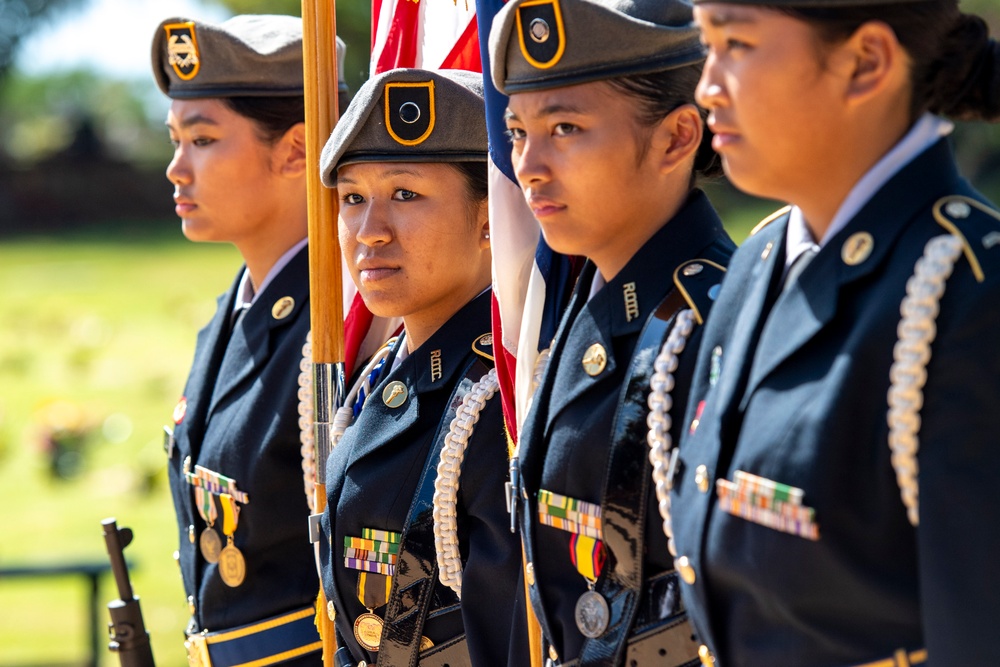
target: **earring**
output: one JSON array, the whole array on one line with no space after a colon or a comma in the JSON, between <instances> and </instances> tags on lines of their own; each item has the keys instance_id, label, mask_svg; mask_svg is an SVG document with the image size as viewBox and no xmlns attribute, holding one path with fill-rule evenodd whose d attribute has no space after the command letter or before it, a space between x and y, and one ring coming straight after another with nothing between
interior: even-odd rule
<instances>
[{"instance_id":1,"label":"earring","mask_svg":"<svg viewBox=\"0 0 1000 667\"><path fill-rule=\"evenodd\" d=\"M484 235L484 239L487 240L491 239L490 238L490 234L489 233L485 233Z\"/></svg>"}]
</instances>

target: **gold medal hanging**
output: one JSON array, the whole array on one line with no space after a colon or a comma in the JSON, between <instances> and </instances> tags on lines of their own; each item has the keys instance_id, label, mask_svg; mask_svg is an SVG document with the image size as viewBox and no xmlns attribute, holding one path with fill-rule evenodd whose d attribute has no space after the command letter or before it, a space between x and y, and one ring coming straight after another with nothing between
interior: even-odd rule
<instances>
[{"instance_id":1,"label":"gold medal hanging","mask_svg":"<svg viewBox=\"0 0 1000 667\"><path fill-rule=\"evenodd\" d=\"M383 574L363 571L358 575L357 596L362 605L369 611L358 616L354 623L354 635L359 644L365 649L372 652L378 652L384 623L381 617L373 613L375 609L386 604L390 595L393 577Z\"/></svg>"},{"instance_id":2,"label":"gold medal hanging","mask_svg":"<svg viewBox=\"0 0 1000 667\"><path fill-rule=\"evenodd\" d=\"M242 553L234 544L233 536L237 527L240 508L235 499L229 494L220 494L224 516L223 525L223 531L227 538L227 545L221 551L218 564L220 575L224 583L231 587L238 587L243 583L246 573L246 564Z\"/></svg>"},{"instance_id":3,"label":"gold medal hanging","mask_svg":"<svg viewBox=\"0 0 1000 667\"><path fill-rule=\"evenodd\" d=\"M218 563L222 547L221 540L217 532L214 528L214 523L218 516L218 511L212 494L203 488L196 486L195 491L198 510L201 516L207 525L200 535L199 544L200 550L205 560L210 563Z\"/></svg>"}]
</instances>

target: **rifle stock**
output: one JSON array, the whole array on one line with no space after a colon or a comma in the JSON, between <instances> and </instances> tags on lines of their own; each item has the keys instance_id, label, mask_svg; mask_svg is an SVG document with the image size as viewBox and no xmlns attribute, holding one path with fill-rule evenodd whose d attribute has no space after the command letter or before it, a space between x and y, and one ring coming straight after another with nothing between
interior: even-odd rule
<instances>
[{"instance_id":1,"label":"rifle stock","mask_svg":"<svg viewBox=\"0 0 1000 667\"><path fill-rule=\"evenodd\" d=\"M129 528L118 528L114 517L101 521L112 570L120 598L112 601L107 605L111 618L109 625L109 650L118 654L122 667L155 667L149 636L146 631L138 598L134 596L123 551L132 541L133 533Z\"/></svg>"}]
</instances>

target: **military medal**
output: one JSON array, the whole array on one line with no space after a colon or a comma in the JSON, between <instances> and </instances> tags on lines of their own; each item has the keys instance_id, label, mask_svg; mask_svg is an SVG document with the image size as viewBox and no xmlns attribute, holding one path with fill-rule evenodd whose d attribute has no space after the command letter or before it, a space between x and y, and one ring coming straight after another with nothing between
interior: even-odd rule
<instances>
[{"instance_id":1,"label":"military medal","mask_svg":"<svg viewBox=\"0 0 1000 667\"><path fill-rule=\"evenodd\" d=\"M591 588L582 595L577 601L574 614L577 627L584 636L590 638L596 638L602 636L610 623L610 611L605 598L594 590L591 582Z\"/></svg>"},{"instance_id":2,"label":"military medal","mask_svg":"<svg viewBox=\"0 0 1000 667\"><path fill-rule=\"evenodd\" d=\"M356 597L368 611L356 617L354 624L354 635L359 644L368 651L375 652L379 650L384 621L373 611L387 603L392 589L392 580L399 551L401 538L400 533L363 527L362 537L344 536L344 563L347 568L359 570Z\"/></svg>"},{"instance_id":3,"label":"military medal","mask_svg":"<svg viewBox=\"0 0 1000 667\"><path fill-rule=\"evenodd\" d=\"M246 573L246 566L243 554L234 544L234 535L238 521L239 507L235 499L230 494L221 494L220 498L222 502L224 515L223 530L227 538L227 546L221 550L218 561L219 573L224 583L231 587L238 587L243 583Z\"/></svg>"},{"instance_id":4,"label":"military medal","mask_svg":"<svg viewBox=\"0 0 1000 667\"><path fill-rule=\"evenodd\" d=\"M384 623L382 619L377 615L370 611L359 616L354 623L354 635L359 644L368 651L377 652L379 649L382 631Z\"/></svg>"},{"instance_id":5,"label":"military medal","mask_svg":"<svg viewBox=\"0 0 1000 667\"><path fill-rule=\"evenodd\" d=\"M575 606L574 619L578 629L584 637L597 638L604 634L610 623L610 611L607 602L602 595L594 589L606 559L606 552L603 548L601 510L600 505L568 497L542 489L538 495L538 515L540 523L571 533L569 548L571 562L587 583L588 590L581 595Z\"/></svg>"},{"instance_id":6,"label":"military medal","mask_svg":"<svg viewBox=\"0 0 1000 667\"><path fill-rule=\"evenodd\" d=\"M217 532L213 527L217 516L217 509L212 494L197 486L195 490L198 509L201 516L207 525L200 535L199 544L200 550L205 560L210 563L218 563L222 546L221 540Z\"/></svg>"}]
</instances>

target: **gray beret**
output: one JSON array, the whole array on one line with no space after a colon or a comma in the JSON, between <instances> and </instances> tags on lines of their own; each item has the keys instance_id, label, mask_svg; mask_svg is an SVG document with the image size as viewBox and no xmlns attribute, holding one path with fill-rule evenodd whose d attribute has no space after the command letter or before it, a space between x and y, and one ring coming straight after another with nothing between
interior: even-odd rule
<instances>
[{"instance_id":1,"label":"gray beret","mask_svg":"<svg viewBox=\"0 0 1000 667\"><path fill-rule=\"evenodd\" d=\"M176 99L243 96L303 96L302 21L296 17L281 15L240 15L218 25L184 18L172 18L162 21L154 34L152 45L152 62L154 77L160 89L169 97ZM337 37L337 50L340 88L346 88L343 75L344 43Z\"/></svg>"},{"instance_id":2,"label":"gray beret","mask_svg":"<svg viewBox=\"0 0 1000 667\"><path fill-rule=\"evenodd\" d=\"M361 162L465 162L486 161L488 145L481 74L462 70L393 69L371 78L362 86L337 124L321 154L320 165L323 183L329 187L336 186L336 170L343 165Z\"/></svg>"},{"instance_id":3,"label":"gray beret","mask_svg":"<svg viewBox=\"0 0 1000 667\"><path fill-rule=\"evenodd\" d=\"M692 24L692 6L688 0L510 0L494 18L489 40L492 79L497 89L506 94L578 84L630 75L644 74L677 68L700 62L705 58L697 30Z\"/></svg>"}]
</instances>

